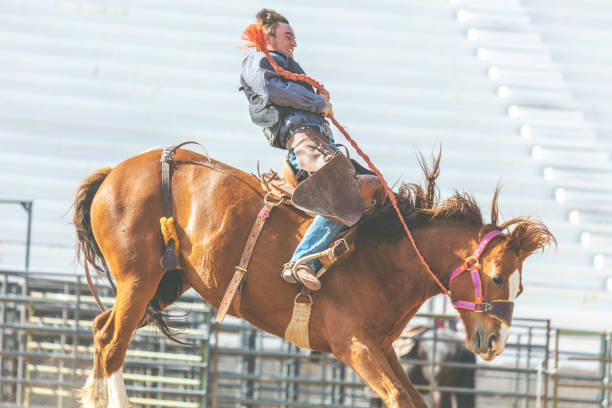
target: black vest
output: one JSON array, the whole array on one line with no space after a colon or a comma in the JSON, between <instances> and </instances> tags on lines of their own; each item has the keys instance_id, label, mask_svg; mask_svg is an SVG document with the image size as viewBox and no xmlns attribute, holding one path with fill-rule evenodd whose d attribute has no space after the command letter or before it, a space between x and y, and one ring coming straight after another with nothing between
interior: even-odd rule
<instances>
[{"instance_id":1,"label":"black vest","mask_svg":"<svg viewBox=\"0 0 612 408\"><path fill-rule=\"evenodd\" d=\"M249 113L253 123L263 128L263 132L271 146L283 149L285 149L285 141L280 139L280 128L282 123L282 119L286 114L291 113L293 109L272 104L272 103L256 93L249 87L241 76L240 79L241 85L240 90L244 91L246 97L249 102ZM299 64L292 59L286 57L280 53L271 50L271 54L275 54L281 56L283 62L275 61L284 69L290 72L298 74L305 74ZM311 90L314 94L314 88L306 82L300 81L293 81ZM285 78L280 78L285 81L292 81Z\"/></svg>"}]
</instances>

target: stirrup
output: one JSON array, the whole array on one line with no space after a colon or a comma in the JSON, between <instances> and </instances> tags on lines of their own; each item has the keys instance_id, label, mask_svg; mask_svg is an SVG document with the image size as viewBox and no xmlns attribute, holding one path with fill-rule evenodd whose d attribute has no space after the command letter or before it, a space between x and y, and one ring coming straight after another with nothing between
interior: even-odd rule
<instances>
[{"instance_id":1,"label":"stirrup","mask_svg":"<svg viewBox=\"0 0 612 408\"><path fill-rule=\"evenodd\" d=\"M299 282L295 279L293 269L295 262L289 262L285 264L284 263L283 268L281 275L282 279L288 283L292 284L296 284Z\"/></svg>"}]
</instances>

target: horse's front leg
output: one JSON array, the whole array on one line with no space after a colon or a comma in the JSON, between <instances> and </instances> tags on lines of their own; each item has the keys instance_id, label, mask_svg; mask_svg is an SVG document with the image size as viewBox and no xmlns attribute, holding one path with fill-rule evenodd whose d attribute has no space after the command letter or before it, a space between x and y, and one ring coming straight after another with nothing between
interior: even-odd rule
<instances>
[{"instance_id":1,"label":"horse's front leg","mask_svg":"<svg viewBox=\"0 0 612 408\"><path fill-rule=\"evenodd\" d=\"M409 392L397 376L388 361L380 346L367 335L357 335L345 341L340 342L333 347L333 351L337 358L349 366L375 391L388 407L397 408L419 408L427 405L415 404Z\"/></svg>"},{"instance_id":2,"label":"horse's front leg","mask_svg":"<svg viewBox=\"0 0 612 408\"><path fill-rule=\"evenodd\" d=\"M412 398L413 402L415 406L420 408L422 407L427 408L427 405L423 397L414 386L410 380L408 375L405 369L401 364L397 355L393 347L389 347L384 353L389 364L392 368L394 372L407 390Z\"/></svg>"}]
</instances>

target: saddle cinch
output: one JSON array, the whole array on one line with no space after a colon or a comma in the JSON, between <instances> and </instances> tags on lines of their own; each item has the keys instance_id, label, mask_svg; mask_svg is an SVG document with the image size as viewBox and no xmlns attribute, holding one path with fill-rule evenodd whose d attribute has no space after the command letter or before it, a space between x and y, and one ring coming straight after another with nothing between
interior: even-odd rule
<instances>
[{"instance_id":1,"label":"saddle cinch","mask_svg":"<svg viewBox=\"0 0 612 408\"><path fill-rule=\"evenodd\" d=\"M359 179L359 186L362 203L358 203L359 212L357 218L361 216L361 212L366 211L378 203L384 201L386 194L376 175L352 159L348 161L345 156L330 160L330 169L325 169L328 165L321 169L329 172L329 176L333 177L337 168L342 172L342 166L348 163L354 167L349 170ZM299 183L297 174L286 158L283 164L282 177L272 169L266 173L260 174L259 178L262 187L271 201L282 201L287 204L295 206L310 216L315 216L316 214L293 202L294 194ZM308 256L297 262L302 263L314 259L319 259L324 266L315 274L318 279L333 265L344 261L354 249L355 226L351 227L341 232L335 240L326 251ZM330 197L319 197L326 202L334 201L341 206L347 201L342 197L338 197L334 200ZM355 203L348 203L348 207L345 212L355 214L355 210L349 207L355 207ZM347 225L342 217L337 217L325 215ZM334 195L340 195L337 190L332 190ZM343 209L339 208L337 213L343 213Z\"/></svg>"}]
</instances>

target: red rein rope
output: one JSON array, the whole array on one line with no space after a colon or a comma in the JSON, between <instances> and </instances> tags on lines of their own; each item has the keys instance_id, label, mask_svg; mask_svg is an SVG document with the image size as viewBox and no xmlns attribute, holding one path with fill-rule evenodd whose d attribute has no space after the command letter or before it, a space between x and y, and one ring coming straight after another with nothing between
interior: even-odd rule
<instances>
[{"instance_id":1,"label":"red rein rope","mask_svg":"<svg viewBox=\"0 0 612 408\"><path fill-rule=\"evenodd\" d=\"M420 252L408 227L399 209L396 197L387 183L382 174L366 154L350 136L343 126L339 124L333 115L327 116L332 122L341 132L357 152L366 162L370 168L377 176L381 182L391 202L418 257L428 272L446 295L450 296L449 292L432 271ZM279 75L291 80L302 81L307 83L319 90L325 89L323 85L315 80L304 74L295 74L281 68L271 56L267 50L266 41L266 36L262 28L261 21L247 27L244 31L241 38L248 42L246 48L256 47L259 51L264 52L268 60Z\"/></svg>"}]
</instances>

